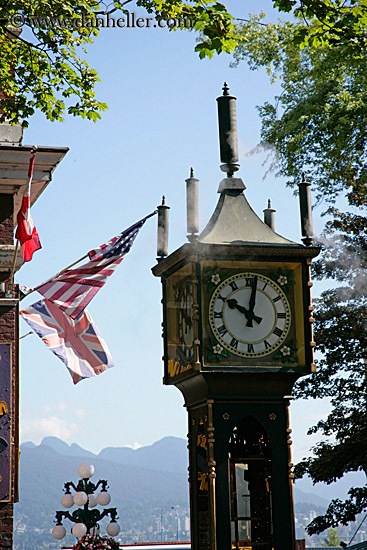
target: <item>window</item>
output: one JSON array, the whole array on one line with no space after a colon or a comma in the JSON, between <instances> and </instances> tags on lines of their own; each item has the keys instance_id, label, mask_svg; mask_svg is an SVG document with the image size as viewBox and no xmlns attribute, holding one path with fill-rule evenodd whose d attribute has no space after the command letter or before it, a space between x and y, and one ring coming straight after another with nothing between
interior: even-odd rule
<instances>
[{"instance_id":1,"label":"window","mask_svg":"<svg viewBox=\"0 0 367 550\"><path fill-rule=\"evenodd\" d=\"M255 418L248 416L234 429L230 439L229 452L231 503L231 516L232 548L238 550L273 550L272 503L271 454L269 441L266 431Z\"/></svg>"}]
</instances>

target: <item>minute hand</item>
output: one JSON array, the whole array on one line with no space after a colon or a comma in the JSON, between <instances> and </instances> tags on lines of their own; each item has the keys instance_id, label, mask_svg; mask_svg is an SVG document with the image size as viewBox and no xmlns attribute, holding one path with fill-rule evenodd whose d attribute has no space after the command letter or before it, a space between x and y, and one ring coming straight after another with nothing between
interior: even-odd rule
<instances>
[{"instance_id":1,"label":"minute hand","mask_svg":"<svg viewBox=\"0 0 367 550\"><path fill-rule=\"evenodd\" d=\"M232 298L227 301L228 306L232 309L236 309L245 315L246 319L248 319L248 323L251 319L251 325L249 326L252 326L252 320L256 320L254 321L259 324L262 320L263 319L255 315L249 310L239 304L238 304L237 300L236 300Z\"/></svg>"},{"instance_id":2,"label":"minute hand","mask_svg":"<svg viewBox=\"0 0 367 550\"><path fill-rule=\"evenodd\" d=\"M261 317L259 322L256 320L256 316L254 315L255 299L256 301L257 284L258 278L256 275L253 280L252 289L250 298L249 303L249 317L247 317L248 320L246 326L251 327L253 326L252 321L255 320L258 324L261 320Z\"/></svg>"}]
</instances>

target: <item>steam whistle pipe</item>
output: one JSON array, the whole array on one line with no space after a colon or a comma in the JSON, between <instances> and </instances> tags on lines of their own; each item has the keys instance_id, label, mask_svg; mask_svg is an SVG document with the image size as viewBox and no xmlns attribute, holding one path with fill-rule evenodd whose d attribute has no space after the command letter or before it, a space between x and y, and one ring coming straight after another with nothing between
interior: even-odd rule
<instances>
[{"instance_id":1,"label":"steam whistle pipe","mask_svg":"<svg viewBox=\"0 0 367 550\"><path fill-rule=\"evenodd\" d=\"M305 171L302 174L302 180L299 186L300 209L301 219L301 229L303 238L302 240L306 246L311 246L313 243L313 225L312 216L311 193L311 184L306 179Z\"/></svg>"},{"instance_id":2,"label":"steam whistle pipe","mask_svg":"<svg viewBox=\"0 0 367 550\"><path fill-rule=\"evenodd\" d=\"M165 204L165 198L163 195L162 200L162 204L157 207L158 213L158 219L157 242L157 256L160 258L164 257L168 255L168 242L169 220L169 211L170 207Z\"/></svg>"},{"instance_id":3,"label":"steam whistle pipe","mask_svg":"<svg viewBox=\"0 0 367 550\"><path fill-rule=\"evenodd\" d=\"M270 227L274 232L275 230L275 214L276 210L271 207L271 201L272 200L268 199L268 206L267 208L263 210L264 216L264 223Z\"/></svg>"},{"instance_id":4,"label":"steam whistle pipe","mask_svg":"<svg viewBox=\"0 0 367 550\"><path fill-rule=\"evenodd\" d=\"M222 171L226 172L228 177L231 177L235 171L239 170L238 159L238 144L237 131L236 108L236 97L229 95L229 89L227 83L224 83L223 90L223 95L217 98L218 108L219 133L220 149L220 159L224 164L220 166Z\"/></svg>"},{"instance_id":5,"label":"steam whistle pipe","mask_svg":"<svg viewBox=\"0 0 367 550\"><path fill-rule=\"evenodd\" d=\"M190 171L190 177L184 181L186 181L186 195L187 217L187 231L190 235L188 237L190 241L196 240L195 234L199 232L199 224L198 201L198 184L199 180L194 177L194 172L192 167Z\"/></svg>"}]
</instances>

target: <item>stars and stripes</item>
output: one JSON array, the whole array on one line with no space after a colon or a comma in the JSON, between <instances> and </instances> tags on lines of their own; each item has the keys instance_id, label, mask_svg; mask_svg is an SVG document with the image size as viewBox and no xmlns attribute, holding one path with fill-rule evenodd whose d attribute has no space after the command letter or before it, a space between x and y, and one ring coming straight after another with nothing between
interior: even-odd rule
<instances>
[{"instance_id":1,"label":"stars and stripes","mask_svg":"<svg viewBox=\"0 0 367 550\"><path fill-rule=\"evenodd\" d=\"M33 153L30 158L28 174L28 180L27 187L23 196L21 207L17 215L17 224L18 224L15 236L17 240L19 240L21 247L21 252L23 260L27 262L31 260L34 252L42 247L40 241L38 234L34 225L30 210L31 183L32 181L35 157L35 153Z\"/></svg>"},{"instance_id":2,"label":"stars and stripes","mask_svg":"<svg viewBox=\"0 0 367 550\"><path fill-rule=\"evenodd\" d=\"M45 298L53 303L73 319L76 319L112 274L124 257L129 251L139 231L149 217L153 216L157 212L153 212L124 231L117 236L98 248L90 251L88 254L90 261L74 269L69 269L57 275L50 280L34 289L41 293Z\"/></svg>"},{"instance_id":3,"label":"stars and stripes","mask_svg":"<svg viewBox=\"0 0 367 550\"><path fill-rule=\"evenodd\" d=\"M19 312L23 318L46 345L67 367L73 379L74 384L85 378L95 376L114 365L107 346L91 317L89 313L85 308L98 291L105 283L128 252L145 221L156 213L155 211L96 249L92 250L80 260L89 257L88 262L74 269L70 269L76 262L44 283L27 292L37 290L46 298Z\"/></svg>"},{"instance_id":4,"label":"stars and stripes","mask_svg":"<svg viewBox=\"0 0 367 550\"><path fill-rule=\"evenodd\" d=\"M87 309L76 320L72 319L52 303L46 300L42 300L19 312L23 318L51 351L65 364L70 373L75 384L83 379L95 376L102 373L108 368L113 367L113 362L106 343L100 333Z\"/></svg>"}]
</instances>

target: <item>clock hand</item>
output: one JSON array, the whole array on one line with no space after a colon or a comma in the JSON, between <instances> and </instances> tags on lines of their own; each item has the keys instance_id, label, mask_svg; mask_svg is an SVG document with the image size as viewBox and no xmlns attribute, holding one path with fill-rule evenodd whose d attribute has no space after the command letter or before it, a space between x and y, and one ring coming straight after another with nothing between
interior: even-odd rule
<instances>
[{"instance_id":1,"label":"clock hand","mask_svg":"<svg viewBox=\"0 0 367 550\"><path fill-rule=\"evenodd\" d=\"M249 306L250 311L253 311L255 304L256 295L257 285L257 281L258 279L256 275L253 280L251 296L250 295Z\"/></svg>"},{"instance_id":2,"label":"clock hand","mask_svg":"<svg viewBox=\"0 0 367 550\"><path fill-rule=\"evenodd\" d=\"M226 304L227 303L231 309L236 309L245 314L246 318L249 318L249 311L245 308L242 306L238 304L237 300L236 300L232 298L232 299L227 300Z\"/></svg>"},{"instance_id":3,"label":"clock hand","mask_svg":"<svg viewBox=\"0 0 367 550\"><path fill-rule=\"evenodd\" d=\"M231 309L236 309L245 315L246 319L249 321L255 320L255 322L259 324L262 320L263 319L255 315L249 310L239 304L238 304L237 300L233 299L226 300L228 301L226 302ZM252 326L252 323L251 325L248 326Z\"/></svg>"},{"instance_id":4,"label":"clock hand","mask_svg":"<svg viewBox=\"0 0 367 550\"><path fill-rule=\"evenodd\" d=\"M258 324L259 322L260 321L256 321L254 313L255 302L256 298L257 286L258 277L256 275L253 280L252 289L250 298L249 303L249 317L247 317L248 321L247 320L246 326L251 327L253 326L252 321L255 320Z\"/></svg>"}]
</instances>

